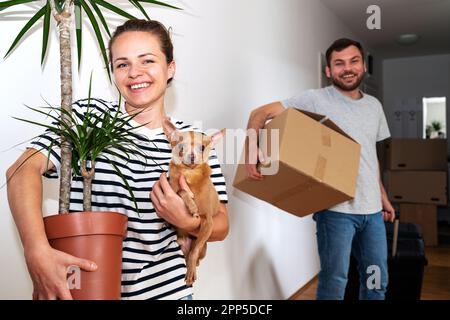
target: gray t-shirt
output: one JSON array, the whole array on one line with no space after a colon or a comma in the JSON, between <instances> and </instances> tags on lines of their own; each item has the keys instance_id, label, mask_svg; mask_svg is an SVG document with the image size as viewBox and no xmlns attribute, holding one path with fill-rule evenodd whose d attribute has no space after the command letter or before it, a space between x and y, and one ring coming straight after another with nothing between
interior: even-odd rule
<instances>
[{"instance_id":1,"label":"gray t-shirt","mask_svg":"<svg viewBox=\"0 0 450 320\"><path fill-rule=\"evenodd\" d=\"M379 182L379 168L376 150L376 142L383 140L389 137L390 133L381 103L375 98L364 93L362 98L357 100L352 99L346 96L333 86L329 86L325 88L306 91L289 99L281 101L282 105L287 108L292 107L328 116L328 117L357 142L361 145L360 163L355 194L355 198L337 205L329 209L337 212L355 214L371 214L379 212L382 208L381 199L381 194Z\"/></svg>"}]
</instances>

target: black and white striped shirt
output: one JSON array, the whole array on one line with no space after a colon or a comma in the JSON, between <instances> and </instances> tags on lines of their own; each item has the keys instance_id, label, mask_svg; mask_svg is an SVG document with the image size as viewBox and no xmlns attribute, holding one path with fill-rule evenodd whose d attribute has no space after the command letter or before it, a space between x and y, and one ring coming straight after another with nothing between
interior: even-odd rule
<instances>
[{"instance_id":1,"label":"black and white striped shirt","mask_svg":"<svg viewBox=\"0 0 450 320\"><path fill-rule=\"evenodd\" d=\"M185 260L182 252L176 241L176 232L163 220L157 216L150 199L149 195L155 182L159 180L161 173L168 170L168 165L171 158L171 147L164 134L162 128L152 129L143 127L136 129L136 141L142 152L149 156L146 162L139 157L128 159L112 155L108 155L109 160L115 164L126 178L134 193L139 209L139 215L135 208L132 199L124 183L114 170L112 165L102 158L97 159L95 173L92 186L92 211L114 211L128 215L128 227L127 236L123 244L122 269L122 299L179 299L192 294L192 288L187 286L184 279L186 271ZM226 184L214 149L209 157L209 164L212 170L211 178L219 195L221 202L227 202ZM83 211L82 190L82 177L77 177L72 180L71 192L70 211ZM53 140L49 133L45 133L30 143L32 147L39 150L47 156L49 147ZM49 177L57 177L60 169L60 155L59 144L55 143L50 154L50 159L57 169L57 173L45 173ZM117 104L91 98L90 106L95 108L100 112L117 109ZM86 111L88 99L76 101L73 105L73 113L81 120ZM172 121L179 130L193 130L191 126L172 118ZM131 125L138 126L137 122L131 121Z\"/></svg>"}]
</instances>

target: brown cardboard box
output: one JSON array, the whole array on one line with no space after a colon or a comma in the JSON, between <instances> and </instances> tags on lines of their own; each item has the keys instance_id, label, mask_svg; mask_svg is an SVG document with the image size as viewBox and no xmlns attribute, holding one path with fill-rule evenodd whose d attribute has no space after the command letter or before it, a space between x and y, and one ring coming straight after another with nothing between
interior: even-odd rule
<instances>
[{"instance_id":1,"label":"brown cardboard box","mask_svg":"<svg viewBox=\"0 0 450 320\"><path fill-rule=\"evenodd\" d=\"M437 216L437 205L419 204L406 204L400 204L400 221L407 223L414 223L420 227L423 235L424 241L426 246L436 246L438 243Z\"/></svg>"},{"instance_id":2,"label":"brown cardboard box","mask_svg":"<svg viewBox=\"0 0 450 320\"><path fill-rule=\"evenodd\" d=\"M270 166L278 165L278 173L271 175L265 175L264 181L255 181L247 178L242 158L237 170L233 185L238 189L270 203L283 210L301 217L331 207L354 197L360 158L360 145L353 140L330 120L319 122L324 116L291 108L285 111L267 124L265 128L268 129L268 154L271 159ZM271 142L271 129L279 129L279 158L270 154L274 148Z\"/></svg>"},{"instance_id":3,"label":"brown cardboard box","mask_svg":"<svg viewBox=\"0 0 450 320\"><path fill-rule=\"evenodd\" d=\"M385 187L391 201L399 203L417 203L443 205L447 205L447 172L437 171L385 171Z\"/></svg>"},{"instance_id":4,"label":"brown cardboard box","mask_svg":"<svg viewBox=\"0 0 450 320\"><path fill-rule=\"evenodd\" d=\"M386 169L391 170L414 170L437 171L447 171L447 139L405 139L395 138L387 141L386 146Z\"/></svg>"}]
</instances>

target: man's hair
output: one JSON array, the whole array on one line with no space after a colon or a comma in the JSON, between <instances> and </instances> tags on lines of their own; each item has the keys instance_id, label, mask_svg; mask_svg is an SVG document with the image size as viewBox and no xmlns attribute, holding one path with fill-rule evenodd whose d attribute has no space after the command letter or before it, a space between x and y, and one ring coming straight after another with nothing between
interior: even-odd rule
<instances>
[{"instance_id":1,"label":"man's hair","mask_svg":"<svg viewBox=\"0 0 450 320\"><path fill-rule=\"evenodd\" d=\"M357 41L346 38L340 38L332 43L332 45L327 49L326 54L326 58L328 67L330 67L331 61L331 56L334 51L340 52L350 46L356 46L359 50L361 54L363 62L364 62L364 51L362 45L358 42Z\"/></svg>"}]
</instances>

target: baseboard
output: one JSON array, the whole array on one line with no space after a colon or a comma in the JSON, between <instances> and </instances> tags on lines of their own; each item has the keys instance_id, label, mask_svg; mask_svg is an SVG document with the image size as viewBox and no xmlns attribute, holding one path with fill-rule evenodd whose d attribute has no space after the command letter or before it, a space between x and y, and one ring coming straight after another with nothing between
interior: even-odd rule
<instances>
[{"instance_id":1,"label":"baseboard","mask_svg":"<svg viewBox=\"0 0 450 320\"><path fill-rule=\"evenodd\" d=\"M313 278L302 287L295 292L295 293L288 298L288 300L299 300L299 297L307 290L317 281L318 275L317 273Z\"/></svg>"}]
</instances>

